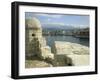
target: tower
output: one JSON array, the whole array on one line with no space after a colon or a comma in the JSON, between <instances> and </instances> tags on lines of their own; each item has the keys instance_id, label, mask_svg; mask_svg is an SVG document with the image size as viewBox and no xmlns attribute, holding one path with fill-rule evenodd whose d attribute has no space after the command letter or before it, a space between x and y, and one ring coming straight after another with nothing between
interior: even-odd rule
<instances>
[{"instance_id":1,"label":"tower","mask_svg":"<svg viewBox=\"0 0 100 81\"><path fill-rule=\"evenodd\" d=\"M35 17L31 19L26 19L25 22L26 29L25 34L25 42L26 48L25 46L26 56L34 56L35 55L42 59L52 59L50 60L54 59L54 55L55 54L51 53L51 47L50 47L46 44L46 40L45 39L42 35L42 27L40 21L36 18Z\"/></svg>"}]
</instances>

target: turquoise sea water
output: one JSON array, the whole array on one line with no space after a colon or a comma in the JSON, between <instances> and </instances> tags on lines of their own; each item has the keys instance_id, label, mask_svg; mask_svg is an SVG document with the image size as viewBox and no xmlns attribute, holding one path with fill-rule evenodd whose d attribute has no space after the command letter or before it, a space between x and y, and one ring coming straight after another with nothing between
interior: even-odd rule
<instances>
[{"instance_id":1,"label":"turquoise sea water","mask_svg":"<svg viewBox=\"0 0 100 81\"><path fill-rule=\"evenodd\" d=\"M54 41L64 41L69 42L76 43L90 47L89 46L89 39L85 38L79 38L71 36L44 36L46 39L48 45L51 46L54 44Z\"/></svg>"}]
</instances>

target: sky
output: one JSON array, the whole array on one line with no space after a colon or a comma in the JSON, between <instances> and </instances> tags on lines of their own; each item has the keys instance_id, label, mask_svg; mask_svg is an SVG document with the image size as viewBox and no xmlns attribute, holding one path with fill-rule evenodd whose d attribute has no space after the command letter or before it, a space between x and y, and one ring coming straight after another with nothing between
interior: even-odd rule
<instances>
[{"instance_id":1,"label":"sky","mask_svg":"<svg viewBox=\"0 0 100 81\"><path fill-rule=\"evenodd\" d=\"M87 15L80 15L66 14L58 14L44 13L39 13L29 12L25 12L25 17L26 19L30 19L34 17L35 17L40 20L41 24L43 25L41 26L54 25L59 25L66 26L66 25L69 26L67 25L72 26L79 27L77 26L83 27L87 27L85 26L89 27L89 16Z\"/></svg>"}]
</instances>

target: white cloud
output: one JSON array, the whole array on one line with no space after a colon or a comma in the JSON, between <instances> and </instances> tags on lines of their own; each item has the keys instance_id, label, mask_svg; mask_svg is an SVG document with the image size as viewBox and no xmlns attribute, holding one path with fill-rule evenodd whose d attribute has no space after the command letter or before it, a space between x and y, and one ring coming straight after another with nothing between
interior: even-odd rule
<instances>
[{"instance_id":1,"label":"white cloud","mask_svg":"<svg viewBox=\"0 0 100 81\"><path fill-rule=\"evenodd\" d=\"M42 25L54 25L54 26L58 25L62 26L66 26L66 24L62 23L45 23Z\"/></svg>"},{"instance_id":2,"label":"white cloud","mask_svg":"<svg viewBox=\"0 0 100 81\"><path fill-rule=\"evenodd\" d=\"M48 17L47 21L51 21L50 17L49 19Z\"/></svg>"},{"instance_id":3,"label":"white cloud","mask_svg":"<svg viewBox=\"0 0 100 81\"><path fill-rule=\"evenodd\" d=\"M53 18L60 18L64 15L60 15L48 14L37 14L35 15L41 16Z\"/></svg>"}]
</instances>

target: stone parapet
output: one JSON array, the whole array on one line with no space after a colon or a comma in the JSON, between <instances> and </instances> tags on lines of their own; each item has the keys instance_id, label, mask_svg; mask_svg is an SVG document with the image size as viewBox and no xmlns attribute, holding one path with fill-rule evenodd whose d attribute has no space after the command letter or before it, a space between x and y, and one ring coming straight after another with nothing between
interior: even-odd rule
<instances>
[{"instance_id":1,"label":"stone parapet","mask_svg":"<svg viewBox=\"0 0 100 81\"><path fill-rule=\"evenodd\" d=\"M90 63L89 59L90 61L89 54L90 56L89 51L89 47L84 46L79 44L69 42L55 41L54 45L52 49L55 54L56 57L60 56L61 58L63 56L65 58L66 62L66 64L71 65L77 66L81 65L85 66L83 65L89 65L89 61ZM60 64L63 64L63 61L60 61Z\"/></svg>"}]
</instances>

